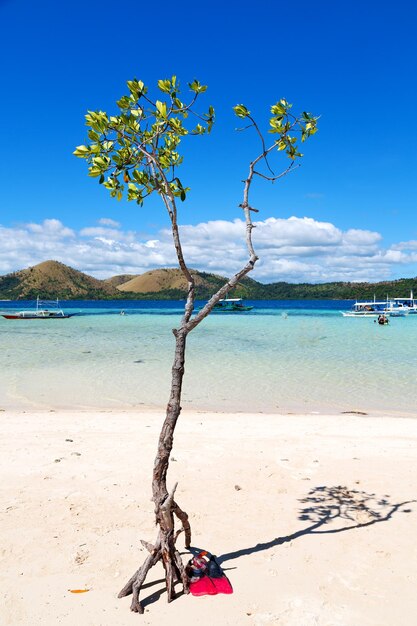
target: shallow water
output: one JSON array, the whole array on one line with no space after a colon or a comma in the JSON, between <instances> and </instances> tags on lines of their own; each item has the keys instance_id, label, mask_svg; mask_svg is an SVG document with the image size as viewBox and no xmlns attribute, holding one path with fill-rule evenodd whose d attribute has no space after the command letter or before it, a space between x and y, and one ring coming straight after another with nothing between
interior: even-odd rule
<instances>
[{"instance_id":1,"label":"shallow water","mask_svg":"<svg viewBox=\"0 0 417 626\"><path fill-rule=\"evenodd\" d=\"M350 303L322 301L256 302L253 312L242 314L213 314L189 335L183 403L183 407L203 410L284 412L379 411L401 414L416 414L417 380L417 316L391 319L389 326L381 327L371 319L343 318L339 311L350 307ZM164 406L168 399L174 340L171 329L180 321L182 302L72 302L64 305L66 312L78 312L76 316L66 320L0 320L0 408L127 408L139 406ZM24 303L5 303L0 303L0 309L24 308Z\"/></svg>"}]
</instances>

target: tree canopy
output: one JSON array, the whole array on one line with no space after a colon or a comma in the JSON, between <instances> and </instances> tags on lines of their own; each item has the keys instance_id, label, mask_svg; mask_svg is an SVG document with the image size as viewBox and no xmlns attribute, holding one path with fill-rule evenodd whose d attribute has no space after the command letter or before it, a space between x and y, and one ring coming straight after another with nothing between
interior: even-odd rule
<instances>
[{"instance_id":1,"label":"tree canopy","mask_svg":"<svg viewBox=\"0 0 417 626\"><path fill-rule=\"evenodd\" d=\"M149 88L140 80L135 79L127 81L129 93L117 100L118 114L110 116L104 111L88 111L86 118L89 143L77 147L73 154L86 160L89 166L89 176L98 178L100 183L109 190L111 196L121 200L123 196L142 205L146 197L155 192L171 195L184 201L189 190L176 173L183 160L180 150L181 140L188 135L203 135L211 132L215 119L214 107L210 105L207 111L202 113L196 110L195 106L200 95L207 91L207 87L196 80L188 84L188 102L181 101L181 86L175 75L168 79L158 80L156 88L156 97L151 97ZM266 158L273 148L285 152L292 163L303 155L298 149L298 138L303 142L317 131L317 118L306 111L297 116L291 113L292 105L283 98L271 106L268 131L273 135L272 145L267 146L264 138L249 109L243 103L233 107L236 116L256 129L262 141L262 159ZM269 171L268 177L257 171L254 172L271 180L276 178L266 159Z\"/></svg>"}]
</instances>

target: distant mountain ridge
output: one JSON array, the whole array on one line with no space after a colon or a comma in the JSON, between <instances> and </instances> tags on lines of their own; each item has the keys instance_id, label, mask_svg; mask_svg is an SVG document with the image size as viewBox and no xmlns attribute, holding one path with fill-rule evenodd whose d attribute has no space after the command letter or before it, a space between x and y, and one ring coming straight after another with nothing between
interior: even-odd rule
<instances>
[{"instance_id":1,"label":"distant mountain ridge","mask_svg":"<svg viewBox=\"0 0 417 626\"><path fill-rule=\"evenodd\" d=\"M135 276L124 283L118 286L119 290L125 292L144 293L165 291L166 290L177 290L186 291L187 287L187 282L183 274L180 269L164 269L152 270L140 275ZM190 270L193 276L197 287L205 286L208 287L210 281L205 278L204 274L194 270ZM222 281L222 277L217 277Z\"/></svg>"},{"instance_id":2,"label":"distant mountain ridge","mask_svg":"<svg viewBox=\"0 0 417 626\"><path fill-rule=\"evenodd\" d=\"M102 280L97 279L57 261L49 260L29 268L14 272L0 277L0 299L34 299L38 296L45 299L77 300L90 299L185 299L187 286L185 280L179 269L162 269L152 270L139 275L120 275ZM233 291L233 297L243 297L249 299L374 299L385 299L387 295L391 297L408 297L412 289L417 296L417 278L371 283L336 282L317 284L302 283L296 284L282 282L263 284L246 276ZM196 282L196 299L208 299L227 279L221 276L195 270L191 270Z\"/></svg>"},{"instance_id":3,"label":"distant mountain ridge","mask_svg":"<svg viewBox=\"0 0 417 626\"><path fill-rule=\"evenodd\" d=\"M135 278L136 275L130 274L126 274L122 275L117 275L109 278L105 278L103 282L108 283L112 285L117 288L118 286L123 284L129 281L134 278Z\"/></svg>"},{"instance_id":4,"label":"distant mountain ridge","mask_svg":"<svg viewBox=\"0 0 417 626\"><path fill-rule=\"evenodd\" d=\"M46 261L37 265L0 277L0 297L10 299L34 299L38 296L45 299L96 299L116 297L120 294L114 286L103 281L94 278L57 261Z\"/></svg>"}]
</instances>

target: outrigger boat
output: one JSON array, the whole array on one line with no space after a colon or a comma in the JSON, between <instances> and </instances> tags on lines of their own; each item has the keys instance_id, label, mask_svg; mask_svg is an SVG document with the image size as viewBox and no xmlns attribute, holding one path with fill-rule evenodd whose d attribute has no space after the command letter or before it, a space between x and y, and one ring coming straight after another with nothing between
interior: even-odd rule
<instances>
[{"instance_id":1,"label":"outrigger boat","mask_svg":"<svg viewBox=\"0 0 417 626\"><path fill-rule=\"evenodd\" d=\"M242 298L225 298L220 300L213 308L213 312L243 312L252 310L255 307L251 306L244 305Z\"/></svg>"},{"instance_id":2,"label":"outrigger boat","mask_svg":"<svg viewBox=\"0 0 417 626\"><path fill-rule=\"evenodd\" d=\"M40 300L38 296L36 303L36 308L31 310L30 309L21 311L16 313L1 313L2 316L7 319L64 319L72 317L72 314L66 314L60 307L58 299L56 300Z\"/></svg>"},{"instance_id":3,"label":"outrigger boat","mask_svg":"<svg viewBox=\"0 0 417 626\"><path fill-rule=\"evenodd\" d=\"M410 311L409 307L401 305L397 302L397 299L388 299L385 301L376 301L374 298L374 301L355 302L350 311L340 311L344 317L377 317L383 315L391 317L405 317Z\"/></svg>"},{"instance_id":4,"label":"outrigger boat","mask_svg":"<svg viewBox=\"0 0 417 626\"><path fill-rule=\"evenodd\" d=\"M417 299L414 299L413 295L413 291L411 289L409 298L393 298L389 300L394 304L395 308L396 307L400 310L404 309L408 309L408 314L417 314Z\"/></svg>"},{"instance_id":5,"label":"outrigger boat","mask_svg":"<svg viewBox=\"0 0 417 626\"><path fill-rule=\"evenodd\" d=\"M356 301L352 307L350 311L340 311L344 317L367 317L372 316L377 317L383 313L387 303L385 302L370 301L360 302Z\"/></svg>"}]
</instances>

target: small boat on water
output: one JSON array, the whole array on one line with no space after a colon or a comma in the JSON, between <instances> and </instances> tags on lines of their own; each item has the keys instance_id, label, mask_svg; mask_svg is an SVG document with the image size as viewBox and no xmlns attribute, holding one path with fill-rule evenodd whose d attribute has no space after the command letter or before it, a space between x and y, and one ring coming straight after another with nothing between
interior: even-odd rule
<instances>
[{"instance_id":1,"label":"small boat on water","mask_svg":"<svg viewBox=\"0 0 417 626\"><path fill-rule=\"evenodd\" d=\"M244 305L242 298L225 298L220 300L213 308L213 312L220 312L224 313L229 312L244 312L252 310L255 307L251 306Z\"/></svg>"},{"instance_id":2,"label":"small boat on water","mask_svg":"<svg viewBox=\"0 0 417 626\"><path fill-rule=\"evenodd\" d=\"M392 317L405 317L410 311L409 307L399 304L396 299L388 299L385 301L363 301L365 302L356 301L350 311L340 311L344 317L377 317L381 315Z\"/></svg>"},{"instance_id":3,"label":"small boat on water","mask_svg":"<svg viewBox=\"0 0 417 626\"><path fill-rule=\"evenodd\" d=\"M0 313L6 319L64 319L72 317L72 314L66 314L60 307L59 300L40 300L38 296L36 303L36 308L24 310L14 313Z\"/></svg>"},{"instance_id":4,"label":"small boat on water","mask_svg":"<svg viewBox=\"0 0 417 626\"><path fill-rule=\"evenodd\" d=\"M411 314L417 315L417 300L413 296L413 292L411 289L409 298L393 298L389 300L396 308L400 310L404 309L408 309L408 313Z\"/></svg>"}]
</instances>

